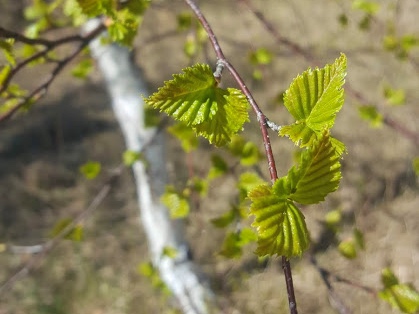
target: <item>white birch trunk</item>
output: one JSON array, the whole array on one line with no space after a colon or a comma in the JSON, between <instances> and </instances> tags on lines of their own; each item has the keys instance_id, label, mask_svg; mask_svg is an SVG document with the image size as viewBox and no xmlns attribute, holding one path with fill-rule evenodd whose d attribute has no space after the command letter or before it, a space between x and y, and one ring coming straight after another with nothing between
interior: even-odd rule
<instances>
[{"instance_id":1,"label":"white birch trunk","mask_svg":"<svg viewBox=\"0 0 419 314\"><path fill-rule=\"evenodd\" d=\"M163 132L156 133L156 128L146 128L144 124L144 104L140 94L147 95L147 90L140 72L135 65L128 49L114 44L103 45L98 38L90 44L91 52L96 61L98 66L104 77L108 91L111 97L113 110L122 130L126 143L127 150L140 151L147 144L143 151L148 163L147 169L142 162L135 163L133 167L140 211L140 219L146 234L153 264L158 269L162 279L178 300L184 313L193 314L199 314L208 313L207 304L212 298L212 293L203 279L194 263L190 260L188 252L189 248L184 238L184 230L183 221L170 219L168 211L159 201L167 183L164 136ZM174 248L177 252L176 258L171 258L162 254L165 247ZM89 31L98 25L98 20L92 20L84 26L84 31ZM148 141L153 137L152 143Z\"/></svg>"}]
</instances>

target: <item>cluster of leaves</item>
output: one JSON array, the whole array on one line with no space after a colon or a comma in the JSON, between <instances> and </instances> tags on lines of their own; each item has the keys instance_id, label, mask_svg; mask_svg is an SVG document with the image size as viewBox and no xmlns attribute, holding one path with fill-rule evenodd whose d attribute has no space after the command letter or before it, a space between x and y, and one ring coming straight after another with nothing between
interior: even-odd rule
<instances>
[{"instance_id":1,"label":"cluster of leaves","mask_svg":"<svg viewBox=\"0 0 419 314\"><path fill-rule=\"evenodd\" d=\"M346 72L346 57L342 55L334 63L322 69L308 70L296 78L285 94L284 105L295 119L295 123L281 128L279 135L288 137L303 149L299 164L290 169L287 176L279 179L271 186L266 183L261 184L259 177L251 181L258 182L245 192L243 199L247 197L251 200L250 214L255 216L254 226L257 231L257 255L281 255L289 257L302 254L309 244L309 235L303 215L296 204L314 204L324 200L325 196L338 188L340 177L340 158L345 149L343 144L330 136L330 130L333 125L337 113L343 105L343 85ZM198 64L192 67L184 69L184 73L176 75L155 93L145 100L151 107L165 112L217 146L222 146L230 143L235 134L243 128L243 124L248 120L248 107L246 99L240 91L230 88L220 89L208 65ZM222 251L225 255L236 256L240 254L242 245L255 238L254 233L245 228L228 234ZM240 204L218 219L213 222L222 227L245 215L241 209L242 203L240 199ZM186 198L181 198L171 189L164 197L164 201L169 207L186 208ZM229 144L237 154L243 154L245 145ZM218 169L226 168L218 159L214 164L218 165ZM239 180L239 186L249 188ZM248 175L242 179L250 179Z\"/></svg>"}]
</instances>

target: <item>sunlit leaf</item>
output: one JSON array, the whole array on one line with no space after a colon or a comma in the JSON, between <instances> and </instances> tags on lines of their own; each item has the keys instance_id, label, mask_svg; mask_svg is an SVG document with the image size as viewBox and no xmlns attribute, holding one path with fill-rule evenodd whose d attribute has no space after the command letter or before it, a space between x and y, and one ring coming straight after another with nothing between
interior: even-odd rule
<instances>
[{"instance_id":1,"label":"sunlit leaf","mask_svg":"<svg viewBox=\"0 0 419 314\"><path fill-rule=\"evenodd\" d=\"M178 251L174 248L169 246L165 246L163 249L162 255L166 256L173 259L174 258L178 255Z\"/></svg>"},{"instance_id":2,"label":"sunlit leaf","mask_svg":"<svg viewBox=\"0 0 419 314\"><path fill-rule=\"evenodd\" d=\"M189 203L185 196L175 190L174 186L167 186L165 193L161 197L161 201L169 210L171 218L175 219L182 218L186 217L189 213L190 208Z\"/></svg>"},{"instance_id":3,"label":"sunlit leaf","mask_svg":"<svg viewBox=\"0 0 419 314\"><path fill-rule=\"evenodd\" d=\"M264 48L260 48L250 54L249 58L251 63L255 65L267 65L271 63L273 58L273 55L268 49Z\"/></svg>"},{"instance_id":4,"label":"sunlit leaf","mask_svg":"<svg viewBox=\"0 0 419 314\"><path fill-rule=\"evenodd\" d=\"M267 185L261 185L250 191L249 196L252 202L250 209L251 214L255 216L255 220L252 225L257 229L258 239L258 246L256 252L258 256L271 255L279 255L289 257L301 255L309 246L309 236L304 216L291 200L287 199L286 195L278 195L272 188Z\"/></svg>"},{"instance_id":5,"label":"sunlit leaf","mask_svg":"<svg viewBox=\"0 0 419 314\"><path fill-rule=\"evenodd\" d=\"M261 160L262 155L259 149L255 143L246 140L242 137L238 135L232 137L231 141L228 148L231 153L235 156L240 158L240 163L245 166L251 166L255 164Z\"/></svg>"},{"instance_id":6,"label":"sunlit leaf","mask_svg":"<svg viewBox=\"0 0 419 314\"><path fill-rule=\"evenodd\" d=\"M16 64L15 55L14 57L13 49L14 39L0 39L0 49L3 53L7 61L10 65L15 66Z\"/></svg>"},{"instance_id":7,"label":"sunlit leaf","mask_svg":"<svg viewBox=\"0 0 419 314\"><path fill-rule=\"evenodd\" d=\"M86 178L91 180L92 179L96 178L99 173L100 173L101 169L101 164L98 162L94 162L90 161L81 166L79 170L85 177Z\"/></svg>"},{"instance_id":8,"label":"sunlit leaf","mask_svg":"<svg viewBox=\"0 0 419 314\"><path fill-rule=\"evenodd\" d=\"M320 140L315 142L313 146L306 150L301 155L301 160L297 167L292 167L289 171L287 176L279 179L275 183L273 187L278 195L284 195L288 198L302 204L314 204L324 200L326 196L338 188L341 176L340 167L340 155L333 146L328 135L324 135Z\"/></svg>"},{"instance_id":9,"label":"sunlit leaf","mask_svg":"<svg viewBox=\"0 0 419 314\"><path fill-rule=\"evenodd\" d=\"M93 68L93 63L91 59L87 59L80 61L77 65L73 67L72 72L71 72L74 77L81 79L86 79L87 77L90 73Z\"/></svg>"},{"instance_id":10,"label":"sunlit leaf","mask_svg":"<svg viewBox=\"0 0 419 314\"><path fill-rule=\"evenodd\" d=\"M352 239L347 240L343 241L338 245L338 251L345 257L349 259L355 259L357 256L357 252L355 246L355 244Z\"/></svg>"},{"instance_id":11,"label":"sunlit leaf","mask_svg":"<svg viewBox=\"0 0 419 314\"><path fill-rule=\"evenodd\" d=\"M405 97L406 99L405 92L403 89L394 89L389 86L385 86L384 89L384 96L391 105L401 105L405 103Z\"/></svg>"},{"instance_id":12,"label":"sunlit leaf","mask_svg":"<svg viewBox=\"0 0 419 314\"><path fill-rule=\"evenodd\" d=\"M340 224L342 220L342 215L341 210L337 209L335 210L329 211L325 216L324 220L326 224L327 227L334 231L337 231Z\"/></svg>"},{"instance_id":13,"label":"sunlit leaf","mask_svg":"<svg viewBox=\"0 0 419 314\"><path fill-rule=\"evenodd\" d=\"M392 271L388 268L383 270L381 279L384 286L384 289L379 292L380 298L391 304L392 307L401 311L405 313L413 314L419 311L419 294L417 290L410 284L401 284L397 278Z\"/></svg>"},{"instance_id":14,"label":"sunlit leaf","mask_svg":"<svg viewBox=\"0 0 419 314\"><path fill-rule=\"evenodd\" d=\"M212 143L218 146L228 143L233 135L242 129L244 122L248 121L248 104L244 95L238 90L229 88L225 90L218 87L209 65L198 64L192 67L184 69L184 74L173 75L173 80L169 81L155 93L145 100L147 104L168 114L192 127L198 135L205 137Z\"/></svg>"},{"instance_id":15,"label":"sunlit leaf","mask_svg":"<svg viewBox=\"0 0 419 314\"><path fill-rule=\"evenodd\" d=\"M130 150L126 150L123 154L123 161L126 166L131 166L136 162L142 159L143 157L143 155L139 152L134 151Z\"/></svg>"},{"instance_id":16,"label":"sunlit leaf","mask_svg":"<svg viewBox=\"0 0 419 314\"><path fill-rule=\"evenodd\" d=\"M296 121L293 125L283 126L279 132L280 136L287 136L294 142L301 147L309 146L316 139L322 135L324 130L330 129L334 124L337 112L340 111L344 101L344 95L343 86L346 74L346 56L343 54L331 65L326 65L323 69L308 70L294 79L289 88L285 93L284 100L284 105L292 115Z\"/></svg>"}]
</instances>

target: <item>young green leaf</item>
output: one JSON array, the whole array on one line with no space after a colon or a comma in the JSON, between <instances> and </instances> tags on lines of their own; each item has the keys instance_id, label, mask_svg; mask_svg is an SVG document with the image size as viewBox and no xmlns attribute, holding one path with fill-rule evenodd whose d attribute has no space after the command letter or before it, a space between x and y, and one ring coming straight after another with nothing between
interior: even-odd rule
<instances>
[{"instance_id":1,"label":"young green leaf","mask_svg":"<svg viewBox=\"0 0 419 314\"><path fill-rule=\"evenodd\" d=\"M268 185L260 185L254 189L248 194L252 202L250 209L251 214L255 215L255 222L251 225L257 229L258 237L258 247L255 253L260 256L269 255L279 255L289 257L301 255L309 246L309 234L305 222L304 216L291 200L287 199L286 195L280 195Z\"/></svg>"},{"instance_id":2,"label":"young green leaf","mask_svg":"<svg viewBox=\"0 0 419 314\"><path fill-rule=\"evenodd\" d=\"M134 151L130 150L126 150L123 154L122 158L125 165L129 167L133 165L136 162L142 159L143 159L143 155L139 152Z\"/></svg>"},{"instance_id":3,"label":"young green leaf","mask_svg":"<svg viewBox=\"0 0 419 314\"><path fill-rule=\"evenodd\" d=\"M229 151L235 156L240 158L240 163L244 166L251 166L255 164L260 161L263 155L261 153L259 149L255 143L245 140L242 136L236 135L232 137L232 138L230 143L228 147Z\"/></svg>"},{"instance_id":4,"label":"young green leaf","mask_svg":"<svg viewBox=\"0 0 419 314\"><path fill-rule=\"evenodd\" d=\"M173 186L167 186L165 193L161 196L161 200L164 205L169 209L170 214L173 219L183 218L187 216L190 209L188 201L185 196L177 192Z\"/></svg>"},{"instance_id":5,"label":"young green leaf","mask_svg":"<svg viewBox=\"0 0 419 314\"><path fill-rule=\"evenodd\" d=\"M90 161L81 166L79 170L85 177L86 178L90 180L96 178L99 173L100 173L101 169L101 164L98 162L94 162Z\"/></svg>"},{"instance_id":6,"label":"young green leaf","mask_svg":"<svg viewBox=\"0 0 419 314\"><path fill-rule=\"evenodd\" d=\"M284 98L284 105L296 120L294 124L282 127L278 133L282 136L287 136L301 147L309 146L316 138L321 136L324 130L330 129L334 124L336 115L343 105L344 97L343 85L345 81L347 60L345 55L343 54L331 65L326 65L323 69L308 70L296 78L285 93Z\"/></svg>"},{"instance_id":7,"label":"young green leaf","mask_svg":"<svg viewBox=\"0 0 419 314\"><path fill-rule=\"evenodd\" d=\"M318 141L314 142L312 147L302 153L299 165L290 169L287 176L283 177L276 181L273 187L274 191L279 195L283 195L292 200L301 204L314 204L324 200L327 195L337 189L341 178L340 165L340 155L333 146L329 136L326 134Z\"/></svg>"},{"instance_id":8,"label":"young green leaf","mask_svg":"<svg viewBox=\"0 0 419 314\"><path fill-rule=\"evenodd\" d=\"M251 53L249 57L249 61L254 65L267 65L271 63L273 58L273 54L268 49L264 48L260 48L255 51Z\"/></svg>"},{"instance_id":9,"label":"young green leaf","mask_svg":"<svg viewBox=\"0 0 419 314\"><path fill-rule=\"evenodd\" d=\"M416 313L419 309L419 293L412 285L408 284L400 284L399 281L392 271L388 267L382 271L382 282L385 288L379 292L379 297L385 301L389 303L395 308L405 313Z\"/></svg>"},{"instance_id":10,"label":"young green leaf","mask_svg":"<svg viewBox=\"0 0 419 314\"><path fill-rule=\"evenodd\" d=\"M358 0L354 0L352 3L352 8L360 10L368 14L375 15L373 14L377 13L380 8L380 4L378 2L374 1Z\"/></svg>"},{"instance_id":11,"label":"young green leaf","mask_svg":"<svg viewBox=\"0 0 419 314\"><path fill-rule=\"evenodd\" d=\"M403 105L405 102L405 97L406 99L405 92L403 89L393 89L393 88L389 86L385 86L384 89L384 96L391 105Z\"/></svg>"},{"instance_id":12,"label":"young green leaf","mask_svg":"<svg viewBox=\"0 0 419 314\"><path fill-rule=\"evenodd\" d=\"M352 239L348 239L350 240L345 240L341 242L338 246L338 250L342 255L348 259L355 259L357 256L357 252L355 246L355 244Z\"/></svg>"},{"instance_id":13,"label":"young green leaf","mask_svg":"<svg viewBox=\"0 0 419 314\"><path fill-rule=\"evenodd\" d=\"M81 79L86 79L89 74L93 68L93 63L91 59L86 59L81 61L76 65L75 65L71 72L74 77Z\"/></svg>"},{"instance_id":14,"label":"young green leaf","mask_svg":"<svg viewBox=\"0 0 419 314\"><path fill-rule=\"evenodd\" d=\"M14 39L0 39L0 49L3 53L6 59L10 65L15 66L16 64L16 60L14 55L13 50Z\"/></svg>"},{"instance_id":15,"label":"young green leaf","mask_svg":"<svg viewBox=\"0 0 419 314\"><path fill-rule=\"evenodd\" d=\"M184 69L184 73L173 76L173 80L165 82L165 85L152 95L145 100L148 105L165 112L169 115L193 128L197 134L204 137L217 146L221 146L229 142L232 136L242 129L243 125L248 119L248 104L244 95L238 90L230 88L225 90L217 87L217 83L209 66L202 64L198 64L194 66Z\"/></svg>"}]
</instances>

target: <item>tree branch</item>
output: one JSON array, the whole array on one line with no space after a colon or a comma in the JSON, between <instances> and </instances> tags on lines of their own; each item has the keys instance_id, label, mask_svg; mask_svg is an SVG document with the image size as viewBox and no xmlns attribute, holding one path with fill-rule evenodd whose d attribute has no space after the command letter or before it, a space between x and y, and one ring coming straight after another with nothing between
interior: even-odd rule
<instances>
[{"instance_id":1,"label":"tree branch","mask_svg":"<svg viewBox=\"0 0 419 314\"><path fill-rule=\"evenodd\" d=\"M101 24L98 27L87 34L83 36L78 35L66 37L53 41L42 39L31 39L17 33L0 28L0 38L13 38L18 41L28 44L35 45L43 45L45 48L17 64L8 74L3 81L0 87L0 96L5 92L6 92L13 78L26 66L30 63L44 57L47 57L48 53L60 46L68 43L78 41L80 43L71 54L64 58L59 60L55 60L56 65L45 81L26 96L18 98L22 99L11 108L0 116L0 124L5 121L11 118L19 109L40 99L47 93L49 87L63 69L72 61L77 57L84 48L105 29L105 25Z\"/></svg>"},{"instance_id":2,"label":"tree branch","mask_svg":"<svg viewBox=\"0 0 419 314\"><path fill-rule=\"evenodd\" d=\"M216 65L221 64L225 66L231 74L245 95L257 117L262 135L265 151L268 161L268 167L272 184L278 179L275 160L273 154L270 140L268 132L268 123L269 121L260 108L244 81L231 63L226 58L211 27L199 8L193 0L185 0L186 4L190 7L200 22L207 33L218 60ZM284 272L288 295L290 314L298 314L297 305L294 291L291 267L288 259L284 256L282 256L282 267ZM219 80L221 76L221 70L218 70L218 66L217 66L216 75L216 79Z\"/></svg>"},{"instance_id":3,"label":"tree branch","mask_svg":"<svg viewBox=\"0 0 419 314\"><path fill-rule=\"evenodd\" d=\"M246 6L260 22L268 32L275 39L278 44L287 46L295 53L302 56L306 60L314 65L319 65L319 60L311 52L281 35L280 33L264 15L263 13L256 9L250 0L236 0ZM409 129L403 124L389 117L384 116L383 123L392 128L414 143L419 145L419 134ZM366 104L372 103L363 95L352 87L349 82L345 82L345 89L347 93L361 103ZM414 63L412 59L409 60Z\"/></svg>"}]
</instances>

